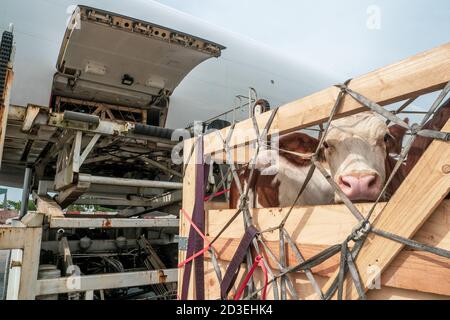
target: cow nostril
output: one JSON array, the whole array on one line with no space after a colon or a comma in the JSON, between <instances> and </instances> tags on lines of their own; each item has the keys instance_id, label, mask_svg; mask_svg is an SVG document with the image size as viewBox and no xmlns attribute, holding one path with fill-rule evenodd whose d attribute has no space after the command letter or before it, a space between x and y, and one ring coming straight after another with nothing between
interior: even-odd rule
<instances>
[{"instance_id":1,"label":"cow nostril","mask_svg":"<svg viewBox=\"0 0 450 320\"><path fill-rule=\"evenodd\" d=\"M346 187L350 188L352 187L351 184L342 177L340 177L340 184Z\"/></svg>"},{"instance_id":2,"label":"cow nostril","mask_svg":"<svg viewBox=\"0 0 450 320\"><path fill-rule=\"evenodd\" d=\"M378 176L374 175L375 176L371 176L369 182L368 180L368 185L369 189L375 187L377 184L378 180Z\"/></svg>"},{"instance_id":3,"label":"cow nostril","mask_svg":"<svg viewBox=\"0 0 450 320\"><path fill-rule=\"evenodd\" d=\"M376 179L377 180L375 176L373 179L371 179L368 186L370 187L368 188L374 187L376 183Z\"/></svg>"}]
</instances>

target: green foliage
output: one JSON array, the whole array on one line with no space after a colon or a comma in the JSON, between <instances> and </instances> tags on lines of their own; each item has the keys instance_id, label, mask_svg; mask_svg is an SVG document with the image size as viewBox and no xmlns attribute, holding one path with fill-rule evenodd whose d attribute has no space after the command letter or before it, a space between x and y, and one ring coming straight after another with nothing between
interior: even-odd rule
<instances>
[{"instance_id":1,"label":"green foliage","mask_svg":"<svg viewBox=\"0 0 450 320\"><path fill-rule=\"evenodd\" d=\"M21 201L19 200L20 201L7 200L7 207L6 209L13 210L20 210L21 205ZM36 211L36 207L33 201L29 199L28 204L28 210L31 211ZM4 209L3 202L1 202L0 205L0 207Z\"/></svg>"},{"instance_id":2,"label":"green foliage","mask_svg":"<svg viewBox=\"0 0 450 320\"><path fill-rule=\"evenodd\" d=\"M28 210L31 211L35 211L37 210L36 206L33 201L29 200L28 203Z\"/></svg>"},{"instance_id":3,"label":"green foliage","mask_svg":"<svg viewBox=\"0 0 450 320\"><path fill-rule=\"evenodd\" d=\"M88 207L84 205L79 205L74 204L70 205L67 209L68 212L81 212L88 211L89 208Z\"/></svg>"},{"instance_id":4,"label":"green foliage","mask_svg":"<svg viewBox=\"0 0 450 320\"><path fill-rule=\"evenodd\" d=\"M20 210L21 205L21 201L16 201L18 202L11 200L7 200L8 209L19 210Z\"/></svg>"},{"instance_id":5,"label":"green foliage","mask_svg":"<svg viewBox=\"0 0 450 320\"><path fill-rule=\"evenodd\" d=\"M74 205L70 205L67 209L68 212L86 212L90 211L99 212L114 212L117 211L109 208L105 208L101 206L97 205L80 205L72 204Z\"/></svg>"}]
</instances>

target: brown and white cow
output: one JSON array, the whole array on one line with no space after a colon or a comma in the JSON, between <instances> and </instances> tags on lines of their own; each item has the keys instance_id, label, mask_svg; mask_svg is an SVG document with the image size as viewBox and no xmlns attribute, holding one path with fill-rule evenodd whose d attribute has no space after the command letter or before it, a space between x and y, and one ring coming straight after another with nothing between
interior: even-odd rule
<instances>
[{"instance_id":1,"label":"brown and white cow","mask_svg":"<svg viewBox=\"0 0 450 320\"><path fill-rule=\"evenodd\" d=\"M420 159L429 146L434 140L426 137L418 136L413 143L409 152L403 172L404 177L406 177L414 167ZM423 129L441 131L446 123L450 118L450 99L448 99L435 113L432 119L431 119L425 124Z\"/></svg>"},{"instance_id":2,"label":"brown and white cow","mask_svg":"<svg viewBox=\"0 0 450 320\"><path fill-rule=\"evenodd\" d=\"M378 197L387 176L386 170L390 152L396 152L406 131L399 131L397 126L391 127L393 134L383 120L372 112L366 112L333 121L324 144L323 156L321 160L323 164L331 174L333 178L350 200L355 201L373 201ZM266 150L261 152L256 161L256 169L253 180L249 182L249 170L244 170L240 175L241 185L251 184L249 199L252 207L285 207L293 204L300 188L303 183L310 168L311 162L293 153L309 154L315 152L319 144L318 140L304 133L297 132L279 138L279 152L275 150ZM296 205L315 205L328 204L340 201L327 181L316 169L314 174L303 194L297 202ZM230 192L230 204L232 208L237 206L239 201L239 194L234 183Z\"/></svg>"}]
</instances>

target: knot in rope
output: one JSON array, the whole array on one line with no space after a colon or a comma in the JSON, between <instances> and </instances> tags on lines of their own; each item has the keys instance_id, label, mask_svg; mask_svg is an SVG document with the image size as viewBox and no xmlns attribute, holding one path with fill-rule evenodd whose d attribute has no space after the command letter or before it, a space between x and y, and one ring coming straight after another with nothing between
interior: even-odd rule
<instances>
[{"instance_id":1,"label":"knot in rope","mask_svg":"<svg viewBox=\"0 0 450 320\"><path fill-rule=\"evenodd\" d=\"M345 93L347 92L349 83L353 80L351 79L346 80L343 84L339 84L333 85L336 87L340 89L341 91L341 92Z\"/></svg>"},{"instance_id":2,"label":"knot in rope","mask_svg":"<svg viewBox=\"0 0 450 320\"><path fill-rule=\"evenodd\" d=\"M240 201L239 199L240 204L239 205L239 209L243 210L248 208L248 205L249 199L248 195L243 194L243 195L240 196Z\"/></svg>"},{"instance_id":3,"label":"knot in rope","mask_svg":"<svg viewBox=\"0 0 450 320\"><path fill-rule=\"evenodd\" d=\"M359 240L370 232L371 228L372 228L370 222L365 220L362 220L354 227L351 234L349 238L355 242Z\"/></svg>"},{"instance_id":4,"label":"knot in rope","mask_svg":"<svg viewBox=\"0 0 450 320\"><path fill-rule=\"evenodd\" d=\"M422 126L421 126L418 124L415 124L411 125L411 129L410 127L411 133L412 135L416 135L422 130Z\"/></svg>"}]
</instances>

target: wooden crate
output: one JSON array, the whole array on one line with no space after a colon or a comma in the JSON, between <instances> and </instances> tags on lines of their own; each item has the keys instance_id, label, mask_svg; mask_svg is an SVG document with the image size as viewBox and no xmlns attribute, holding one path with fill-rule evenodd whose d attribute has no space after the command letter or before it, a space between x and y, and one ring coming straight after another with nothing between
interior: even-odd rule
<instances>
[{"instance_id":1,"label":"wooden crate","mask_svg":"<svg viewBox=\"0 0 450 320\"><path fill-rule=\"evenodd\" d=\"M445 249L450 250L450 202L443 200L450 191L450 175L446 169L450 162L450 143L436 140L430 146L420 161L388 203L379 204L371 226L408 238ZM355 262L366 292L371 282L370 269L376 266L381 273L381 289L368 292L368 299L450 299L450 260L426 253L405 249L403 245L370 233ZM350 88L383 106L442 89L450 79L450 43L352 80ZM344 205L301 207L295 209L285 226L306 258L310 257L327 247L340 243L349 235L355 225L355 221ZM269 135L286 133L326 122L340 89L332 87L279 108L269 131ZM219 257L221 266L224 271L244 233L242 217L238 217L214 245ZM251 119L236 124L235 132L246 130L247 135L233 134L229 146L234 148L234 162L244 162L249 159L248 144L256 140ZM196 151L186 167L183 190L183 208L188 214L192 213L195 199ZM281 208L251 210L255 225L259 229L277 226L287 209ZM206 210L206 233L213 238L237 210ZM312 270L324 292L330 286L337 273L338 260L333 258ZM224 146L217 132L204 136L204 154L217 159L224 159ZM205 290L207 299L219 299L219 285L210 261L206 256L205 267ZM290 274L300 297L307 299L318 298L303 273ZM346 96L335 118L339 118L367 110L350 97ZM358 295L349 275L344 282L344 299L357 299ZM277 231L264 235L267 244L277 253L279 236ZM190 224L181 214L180 237L188 237ZM260 128L264 128L270 116L270 111L255 118ZM188 299L196 299L192 272ZM194 139L186 140L184 150L191 150ZM370 208L371 204L356 205L364 213ZM288 251L289 264L296 264L293 253ZM183 267L179 271L179 292L181 292ZM179 258L182 262L186 257L186 251L179 251ZM224 139L231 128L225 128L220 133ZM255 277L257 285L261 285L261 274L257 273ZM241 271L235 286L239 286L245 267ZM450 132L450 119L442 130ZM236 152L239 148L244 152Z\"/></svg>"}]
</instances>

